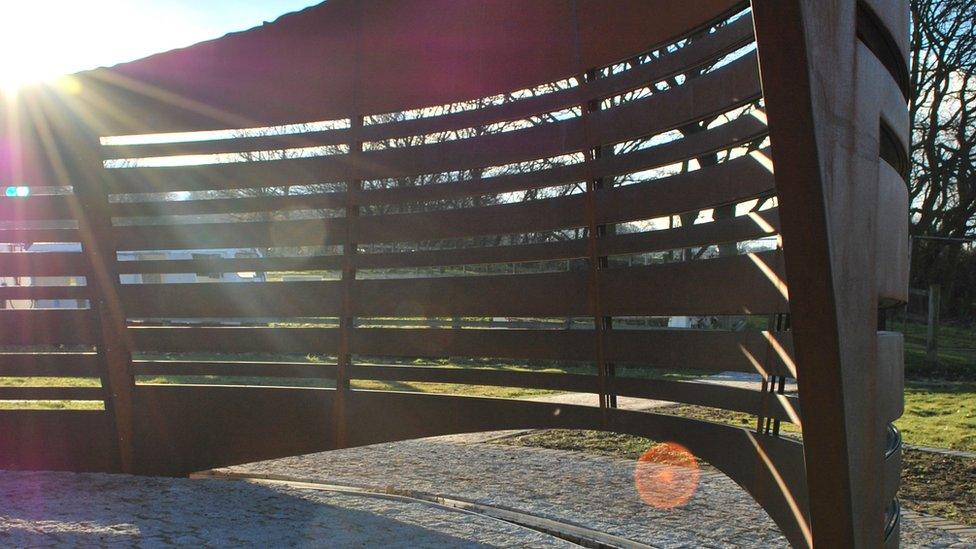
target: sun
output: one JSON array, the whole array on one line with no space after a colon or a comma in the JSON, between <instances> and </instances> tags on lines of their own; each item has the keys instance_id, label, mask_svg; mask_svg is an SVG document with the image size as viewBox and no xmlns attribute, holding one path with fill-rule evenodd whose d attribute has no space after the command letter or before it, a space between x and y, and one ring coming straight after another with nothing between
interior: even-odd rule
<instances>
[{"instance_id":1,"label":"sun","mask_svg":"<svg viewBox=\"0 0 976 549\"><path fill-rule=\"evenodd\" d=\"M242 30L287 11L315 4L317 0L272 0L235 2L206 0L0 0L0 92L10 95L27 86L102 66L110 66L174 48L184 47L200 41L215 38L231 30ZM234 11L225 7L235 3Z\"/></svg>"},{"instance_id":2,"label":"sun","mask_svg":"<svg viewBox=\"0 0 976 549\"><path fill-rule=\"evenodd\" d=\"M63 5L45 5L51 3L42 1L37 3L13 1L4 3L4 17L0 27L0 78L0 92L9 97L15 96L21 88L47 80L70 71L70 61L76 55L72 50L72 44L77 37L70 25L85 25L85 19L79 20L71 17L81 15L78 11L56 15L52 8L63 8Z\"/></svg>"},{"instance_id":3,"label":"sun","mask_svg":"<svg viewBox=\"0 0 976 549\"><path fill-rule=\"evenodd\" d=\"M44 64L32 64L29 57L25 56L7 55L0 62L0 92L9 98L16 97L19 91L27 86L49 80L58 74L44 70ZM3 46L3 51L10 51L9 47Z\"/></svg>"},{"instance_id":4,"label":"sun","mask_svg":"<svg viewBox=\"0 0 976 549\"><path fill-rule=\"evenodd\" d=\"M64 75L125 60L126 52L138 50L154 33L147 30L144 26L119 24L137 12L142 2L134 0L3 0L3 16L0 20L0 89L6 96L14 96L26 86L55 80Z\"/></svg>"},{"instance_id":5,"label":"sun","mask_svg":"<svg viewBox=\"0 0 976 549\"><path fill-rule=\"evenodd\" d=\"M0 0L0 91L8 95L15 94L25 86L55 80L62 76L102 66L109 66L173 48L186 46L222 34L195 16L211 2L175 2L171 0Z\"/></svg>"}]
</instances>

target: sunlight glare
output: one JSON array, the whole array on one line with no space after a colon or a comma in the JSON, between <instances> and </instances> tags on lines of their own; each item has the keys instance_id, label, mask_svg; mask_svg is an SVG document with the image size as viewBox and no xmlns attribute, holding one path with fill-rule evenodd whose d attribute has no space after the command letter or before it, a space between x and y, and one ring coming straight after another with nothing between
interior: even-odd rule
<instances>
[{"instance_id":1,"label":"sunlight glare","mask_svg":"<svg viewBox=\"0 0 976 549\"><path fill-rule=\"evenodd\" d=\"M27 2L9 2L4 5L4 23L0 32L0 45L4 54L0 59L0 88L7 97L14 97L21 87L50 79L71 69L62 69L67 61L80 49L73 38L71 27L80 28L87 26L96 16L105 17L94 10L81 9L81 2L73 10L68 6L56 6L60 9L67 8L70 13L55 15Z\"/></svg>"},{"instance_id":2,"label":"sunlight glare","mask_svg":"<svg viewBox=\"0 0 976 549\"><path fill-rule=\"evenodd\" d=\"M782 296L784 300L789 300L788 289L785 281L781 279L774 269L765 263L762 257L761 257L755 253L746 254L749 258Z\"/></svg>"},{"instance_id":3,"label":"sunlight glare","mask_svg":"<svg viewBox=\"0 0 976 549\"><path fill-rule=\"evenodd\" d=\"M755 433L747 433L749 440L757 454L775 482L796 520L806 541L808 546L812 546L812 534L808 520L806 515L799 505L795 496L781 473L773 461L756 438Z\"/></svg>"},{"instance_id":4,"label":"sunlight glare","mask_svg":"<svg viewBox=\"0 0 976 549\"><path fill-rule=\"evenodd\" d=\"M753 151L748 154L755 160L763 167L771 173L775 173L774 170L774 165L772 159L761 151Z\"/></svg>"},{"instance_id":5,"label":"sunlight glare","mask_svg":"<svg viewBox=\"0 0 976 549\"><path fill-rule=\"evenodd\" d=\"M3 21L0 25L0 47L4 53L0 60L0 90L9 98L15 97L22 87L52 80L62 75L129 60L182 45L187 45L208 35L200 33L201 28L174 13L158 10L149 17L146 12L146 2L139 0L95 0L82 2L70 0L33 0L3 2ZM77 93L77 82L65 81L65 92Z\"/></svg>"}]
</instances>

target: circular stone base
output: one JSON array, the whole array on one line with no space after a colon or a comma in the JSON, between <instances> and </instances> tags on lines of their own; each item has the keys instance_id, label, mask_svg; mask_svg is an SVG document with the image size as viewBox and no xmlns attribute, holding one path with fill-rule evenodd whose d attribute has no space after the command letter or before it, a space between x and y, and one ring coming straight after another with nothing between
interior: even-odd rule
<instances>
[{"instance_id":1,"label":"circular stone base","mask_svg":"<svg viewBox=\"0 0 976 549\"><path fill-rule=\"evenodd\" d=\"M448 508L423 499L442 496L567 524L657 547L733 546L738 547L786 547L786 541L764 511L736 484L710 466L702 466L698 488L690 501L679 507L658 510L642 501L634 487L634 461L585 453L484 443L488 437L458 436L402 442L278 459L217 470L214 474L282 477L312 483L372 487L377 493L351 493L292 483L252 482L241 480L151 478L120 475L0 471L0 546L222 546L469 546L477 543L498 546L574 546L560 537L480 513ZM973 547L975 539L967 535L932 526L909 512L902 521L902 547ZM425 495L414 499L388 495L413 492Z\"/></svg>"},{"instance_id":2,"label":"circular stone base","mask_svg":"<svg viewBox=\"0 0 976 549\"><path fill-rule=\"evenodd\" d=\"M120 547L205 546L319 547L330 546L436 547L479 545L573 547L569 542L536 531L494 519L420 502L242 482L136 477L126 475L0 472L0 547L116 546Z\"/></svg>"}]
</instances>

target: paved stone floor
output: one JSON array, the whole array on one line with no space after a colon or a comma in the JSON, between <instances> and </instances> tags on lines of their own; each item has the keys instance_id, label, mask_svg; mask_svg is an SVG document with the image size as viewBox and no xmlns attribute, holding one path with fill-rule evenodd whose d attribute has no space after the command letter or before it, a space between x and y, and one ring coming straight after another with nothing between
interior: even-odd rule
<instances>
[{"instance_id":1,"label":"paved stone floor","mask_svg":"<svg viewBox=\"0 0 976 549\"><path fill-rule=\"evenodd\" d=\"M1 472L0 481L0 547L363 547L527 546L544 547L571 547L569 542L500 521L417 502L404 502L368 497L219 480L137 478L123 475Z\"/></svg>"},{"instance_id":2,"label":"paved stone floor","mask_svg":"<svg viewBox=\"0 0 976 549\"><path fill-rule=\"evenodd\" d=\"M703 469L699 489L687 506L666 510L656 509L643 503L634 490L632 461L567 451L484 444L479 437L443 437L301 456L226 468L225 472L283 475L317 481L392 488L452 496L518 510L610 533L657 547L757 547L786 546L786 541L765 513L738 485L711 468ZM976 542L938 529L925 528L909 520L903 523L903 547L976 547Z\"/></svg>"},{"instance_id":3,"label":"paved stone floor","mask_svg":"<svg viewBox=\"0 0 976 549\"><path fill-rule=\"evenodd\" d=\"M315 546L571 546L568 542L519 526L422 502L235 481L144 478L94 474L0 472L0 546L253 546L276 547ZM411 490L509 508L609 533L657 547L783 547L786 542L763 511L736 485L714 470L704 468L697 494L683 507L667 510L655 509L641 502L634 491L632 462L621 459L554 450L484 444L484 437L444 437L293 457L228 468L224 472L281 475L311 481L373 487L395 491ZM974 541L909 520L903 524L903 547L976 547Z\"/></svg>"}]
</instances>

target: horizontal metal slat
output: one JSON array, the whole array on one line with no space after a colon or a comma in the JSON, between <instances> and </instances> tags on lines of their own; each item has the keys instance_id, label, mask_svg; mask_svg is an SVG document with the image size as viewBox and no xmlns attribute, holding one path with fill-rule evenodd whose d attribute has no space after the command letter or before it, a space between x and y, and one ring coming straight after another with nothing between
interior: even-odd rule
<instances>
[{"instance_id":1,"label":"horizontal metal slat","mask_svg":"<svg viewBox=\"0 0 976 549\"><path fill-rule=\"evenodd\" d=\"M789 311L784 292L782 257L778 252L764 252L732 257L622 269L611 269L601 272L600 283L604 314L617 316L630 315L762 314ZM588 303L586 272L522 275L502 275L389 280L360 280L355 282L353 300L357 316L569 316L593 314ZM649 288L668 288L667 292L649 292Z\"/></svg>"},{"instance_id":2,"label":"horizontal metal slat","mask_svg":"<svg viewBox=\"0 0 976 549\"><path fill-rule=\"evenodd\" d=\"M21 228L19 229L0 229L0 243L20 243L29 244L41 242L70 242L75 243L80 242L80 235L78 230L73 228L61 229Z\"/></svg>"},{"instance_id":3,"label":"horizontal metal slat","mask_svg":"<svg viewBox=\"0 0 976 549\"><path fill-rule=\"evenodd\" d=\"M218 189L313 184L325 181L362 180L403 177L500 165L561 155L582 150L587 147L652 135L746 103L760 96L756 55L750 54L677 88L613 109L590 114L592 129L583 132L583 118L563 120L521 130L435 144L366 152L361 155L362 161L355 162L347 155L196 166L105 169L105 185L112 193Z\"/></svg>"},{"instance_id":4,"label":"horizontal metal slat","mask_svg":"<svg viewBox=\"0 0 976 549\"><path fill-rule=\"evenodd\" d=\"M339 282L291 282L257 283L243 283L127 284L121 286L120 293L126 313L131 317L207 317L211 318L230 317L325 317L338 315L341 301Z\"/></svg>"},{"instance_id":5,"label":"horizontal metal slat","mask_svg":"<svg viewBox=\"0 0 976 549\"><path fill-rule=\"evenodd\" d=\"M85 276L89 270L89 265L85 256L79 252L46 252L42 253L25 252L21 253L0 253L0 276Z\"/></svg>"},{"instance_id":6,"label":"horizontal metal slat","mask_svg":"<svg viewBox=\"0 0 976 549\"><path fill-rule=\"evenodd\" d=\"M68 301L73 300L84 300L89 298L91 289L86 286L0 286L0 300L64 300ZM25 308L44 307L45 305L24 304L19 307Z\"/></svg>"},{"instance_id":7,"label":"horizontal metal slat","mask_svg":"<svg viewBox=\"0 0 976 549\"><path fill-rule=\"evenodd\" d=\"M795 376L791 334L787 332L674 329L626 329L616 328L603 334L607 360L620 363L644 365L651 368L705 370L718 372L733 371L766 375L778 375Z\"/></svg>"},{"instance_id":8,"label":"horizontal metal slat","mask_svg":"<svg viewBox=\"0 0 976 549\"><path fill-rule=\"evenodd\" d=\"M295 378L335 378L337 365L330 364L285 362L258 362L254 361L238 362L217 361L135 360L133 366L135 375L176 376L231 376L254 377Z\"/></svg>"},{"instance_id":9,"label":"horizontal metal slat","mask_svg":"<svg viewBox=\"0 0 976 549\"><path fill-rule=\"evenodd\" d=\"M113 233L118 249L126 250L167 249L200 249L230 247L270 247L321 246L341 243L344 235L345 218L283 221L241 222L127 226L113 226Z\"/></svg>"},{"instance_id":10,"label":"horizontal metal slat","mask_svg":"<svg viewBox=\"0 0 976 549\"><path fill-rule=\"evenodd\" d=\"M714 206L743 201L760 196L769 196L775 192L775 181L770 170L751 154L690 172L645 182L595 191L598 223L607 223L646 219L686 212L707 209Z\"/></svg>"},{"instance_id":11,"label":"horizontal metal slat","mask_svg":"<svg viewBox=\"0 0 976 549\"><path fill-rule=\"evenodd\" d=\"M779 223L777 210L773 208L761 212L689 226L643 232L606 235L597 241L598 255L614 255L647 253L726 243L746 241L774 235L778 232Z\"/></svg>"},{"instance_id":12,"label":"horizontal metal slat","mask_svg":"<svg viewBox=\"0 0 976 549\"><path fill-rule=\"evenodd\" d=\"M581 272L543 274L455 277L388 280L357 280L353 286L352 302L357 316L374 317L391 316L414 317L447 316L571 316L587 314L586 290L587 286L586 274Z\"/></svg>"},{"instance_id":13,"label":"horizontal metal slat","mask_svg":"<svg viewBox=\"0 0 976 549\"><path fill-rule=\"evenodd\" d=\"M718 150L747 143L765 135L768 130L765 124L753 117L740 117L728 123L704 132L696 133L680 139L624 154L603 156L590 162L556 167L524 173L467 180L455 183L375 189L358 193L353 199L359 204L368 205L417 201L457 199L471 196L504 193L567 184L582 181L589 177L601 177L625 174L667 165L686 159L693 158Z\"/></svg>"},{"instance_id":14,"label":"horizontal metal slat","mask_svg":"<svg viewBox=\"0 0 976 549\"><path fill-rule=\"evenodd\" d=\"M655 134L668 129L677 128L689 123L724 113L759 99L762 94L759 76L757 55L752 52L714 71L686 81L683 85L656 93L646 98L625 103L618 107L592 112L588 124L589 144L593 146L618 142Z\"/></svg>"},{"instance_id":15,"label":"horizontal metal slat","mask_svg":"<svg viewBox=\"0 0 976 549\"><path fill-rule=\"evenodd\" d=\"M276 135L271 132L267 135L168 143L156 143L101 146L102 158L111 159L141 158L180 155L196 155L230 153L239 153L243 156L260 154L278 150L346 144L353 139L352 132L347 128L338 128L330 130Z\"/></svg>"},{"instance_id":16,"label":"horizontal metal slat","mask_svg":"<svg viewBox=\"0 0 976 549\"><path fill-rule=\"evenodd\" d=\"M130 327L128 331L133 340L135 350L151 352L194 352L201 351L217 353L278 353L297 354L302 353L333 354L338 351L339 334L337 328L274 328L252 327L200 327Z\"/></svg>"},{"instance_id":17,"label":"horizontal metal slat","mask_svg":"<svg viewBox=\"0 0 976 549\"><path fill-rule=\"evenodd\" d=\"M711 259L682 262L643 267L608 269L600 273L600 287L603 315L617 316L662 315L727 315L789 313L785 284L784 265L781 251L772 251Z\"/></svg>"},{"instance_id":18,"label":"horizontal metal slat","mask_svg":"<svg viewBox=\"0 0 976 549\"><path fill-rule=\"evenodd\" d=\"M476 208L454 209L419 213L367 216L356 218L353 223L353 241L363 243L399 241L420 241L484 235L531 233L579 227L586 225L584 211L585 199L581 194L533 201Z\"/></svg>"},{"instance_id":19,"label":"horizontal metal slat","mask_svg":"<svg viewBox=\"0 0 976 549\"><path fill-rule=\"evenodd\" d=\"M765 395L759 391L700 382L661 380L651 380L615 377L607 378L609 390L621 396L659 400L712 407L758 415L762 413L768 417L790 422L799 417L797 398L769 394Z\"/></svg>"},{"instance_id":20,"label":"horizontal metal slat","mask_svg":"<svg viewBox=\"0 0 976 549\"><path fill-rule=\"evenodd\" d=\"M607 359L614 362L672 370L690 370L733 371L774 375L795 375L790 333L746 331L656 329L617 329L604 333L604 347ZM497 358L545 360L589 361L595 358L596 333L591 330L533 329L361 328L352 331L350 347L353 353L361 356L438 358L460 356L479 358Z\"/></svg>"},{"instance_id":21,"label":"horizontal metal slat","mask_svg":"<svg viewBox=\"0 0 976 549\"><path fill-rule=\"evenodd\" d=\"M194 200L178 200L147 202L119 202L110 204L112 215L120 217L143 217L169 215L188 215L254 213L297 210L337 209L345 207L346 197L344 191L319 194L305 194L282 196L241 197Z\"/></svg>"},{"instance_id":22,"label":"horizontal metal slat","mask_svg":"<svg viewBox=\"0 0 976 549\"><path fill-rule=\"evenodd\" d=\"M584 392L598 392L599 378L595 376L584 375L462 368L424 367L417 366L352 366L350 370L350 378L355 379L386 381L404 381L514 387Z\"/></svg>"},{"instance_id":23,"label":"horizontal metal slat","mask_svg":"<svg viewBox=\"0 0 976 549\"><path fill-rule=\"evenodd\" d=\"M96 377L100 376L97 354L93 352L83 353L61 352L21 352L17 353L0 353L0 376L23 377Z\"/></svg>"},{"instance_id":24,"label":"horizontal metal slat","mask_svg":"<svg viewBox=\"0 0 976 549\"><path fill-rule=\"evenodd\" d=\"M582 194L520 203L419 213L367 216L354 219L352 240L356 242L414 241L497 234L527 233L585 226L585 198ZM621 187L599 190L596 195L598 222L603 223L637 220L708 208L775 192L775 182L769 168L752 156L748 155L691 172Z\"/></svg>"},{"instance_id":25,"label":"horizontal metal slat","mask_svg":"<svg viewBox=\"0 0 976 549\"><path fill-rule=\"evenodd\" d=\"M48 220L73 219L78 210L77 199L72 195L34 195L27 197L13 197L9 198L0 196L0 219L7 221L18 220Z\"/></svg>"},{"instance_id":26,"label":"horizontal metal slat","mask_svg":"<svg viewBox=\"0 0 976 549\"><path fill-rule=\"evenodd\" d=\"M21 400L104 400L105 393L101 387L0 387L0 401Z\"/></svg>"},{"instance_id":27,"label":"horizontal metal slat","mask_svg":"<svg viewBox=\"0 0 976 549\"><path fill-rule=\"evenodd\" d=\"M312 271L341 269L343 260L341 256L311 256L307 257L270 257L248 258L207 258L156 260L119 261L116 268L122 273L223 273L246 272L291 271Z\"/></svg>"},{"instance_id":28,"label":"horizontal metal slat","mask_svg":"<svg viewBox=\"0 0 976 549\"><path fill-rule=\"evenodd\" d=\"M586 240L573 240L569 241L530 244L474 247L453 249L382 253L357 254L352 261L356 268L364 269L371 268L399 268L480 264L560 260L584 257L588 254Z\"/></svg>"},{"instance_id":29,"label":"horizontal metal slat","mask_svg":"<svg viewBox=\"0 0 976 549\"><path fill-rule=\"evenodd\" d=\"M222 153L240 153L341 144L358 140L373 141L400 138L480 126L498 122L521 119L578 105L586 100L614 95L687 71L749 42L753 37L750 18L741 18L735 22L678 50L626 71L593 81L580 83L578 87L526 98L509 103L432 117L365 126L358 131L346 129L318 131L301 134L260 136L180 143L107 146L102 148L104 158L129 158Z\"/></svg>"},{"instance_id":30,"label":"horizontal metal slat","mask_svg":"<svg viewBox=\"0 0 976 549\"><path fill-rule=\"evenodd\" d=\"M545 360L578 360L583 361L592 359L595 335L587 330L533 329L460 329L396 328L358 328L351 333L350 349L355 354L364 356L395 357L448 357L455 356Z\"/></svg>"},{"instance_id":31,"label":"horizontal metal slat","mask_svg":"<svg viewBox=\"0 0 976 549\"><path fill-rule=\"evenodd\" d=\"M69 309L11 310L0 310L0 326L4 326L0 333L0 344L13 345L70 344L96 344L99 340L98 325L93 311L84 309L74 310Z\"/></svg>"}]
</instances>

